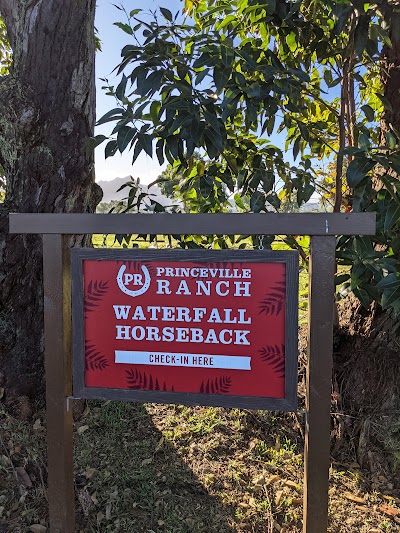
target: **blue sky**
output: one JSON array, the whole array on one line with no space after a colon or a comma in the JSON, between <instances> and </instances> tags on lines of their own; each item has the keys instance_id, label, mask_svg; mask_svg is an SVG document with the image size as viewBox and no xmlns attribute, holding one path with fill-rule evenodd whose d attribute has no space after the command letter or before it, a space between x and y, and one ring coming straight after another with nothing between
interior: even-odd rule
<instances>
[{"instance_id":1,"label":"blue sky","mask_svg":"<svg viewBox=\"0 0 400 533\"><path fill-rule=\"evenodd\" d=\"M98 119L115 105L112 97L105 95L101 88L103 84L99 78L108 78L111 82L113 78L112 71L119 62L121 48L129 42L129 36L112 24L117 21L123 21L124 14L112 4L123 5L129 11L136 8L155 11L160 4L175 12L182 9L183 2L176 0L149 0L145 2L138 0L97 0L96 19L96 25L102 44L102 52L98 52L96 58L97 115ZM153 160L144 154L140 156L133 167L131 163L132 154L126 151L122 156L118 152L114 157L104 160L104 144L96 149L96 181L111 180L117 177L123 177L131 175L135 178L140 177L142 183L149 183L158 177L161 170L156 158ZM109 134L110 128L106 126L97 129L96 133Z\"/></svg>"}]
</instances>

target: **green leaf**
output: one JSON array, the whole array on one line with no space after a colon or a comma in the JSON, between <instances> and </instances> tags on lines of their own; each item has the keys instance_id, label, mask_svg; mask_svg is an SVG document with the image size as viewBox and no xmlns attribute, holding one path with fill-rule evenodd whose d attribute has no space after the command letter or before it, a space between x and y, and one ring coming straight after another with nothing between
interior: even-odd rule
<instances>
[{"instance_id":1,"label":"green leaf","mask_svg":"<svg viewBox=\"0 0 400 533\"><path fill-rule=\"evenodd\" d=\"M106 113L97 121L97 125L99 125L112 121L121 119L125 114L124 110L120 108L114 108Z\"/></svg>"},{"instance_id":2,"label":"green leaf","mask_svg":"<svg viewBox=\"0 0 400 533\"><path fill-rule=\"evenodd\" d=\"M265 205L265 194L260 191L255 191L252 195L250 199L250 207L253 212L256 213L260 212L264 207Z\"/></svg>"},{"instance_id":3,"label":"green leaf","mask_svg":"<svg viewBox=\"0 0 400 533\"><path fill-rule=\"evenodd\" d=\"M372 107L368 105L363 105L361 108L363 111L366 117L369 122L373 122L375 118L375 113Z\"/></svg>"},{"instance_id":4,"label":"green leaf","mask_svg":"<svg viewBox=\"0 0 400 533\"><path fill-rule=\"evenodd\" d=\"M368 39L368 30L369 26L370 18L369 16L364 14L360 16L358 23L356 27L354 37L355 49L359 57L361 57L366 47Z\"/></svg>"},{"instance_id":5,"label":"green leaf","mask_svg":"<svg viewBox=\"0 0 400 533\"><path fill-rule=\"evenodd\" d=\"M387 145L391 150L394 150L395 149L397 144L397 140L395 136L391 133L389 132L385 132L385 136Z\"/></svg>"},{"instance_id":6,"label":"green leaf","mask_svg":"<svg viewBox=\"0 0 400 533\"><path fill-rule=\"evenodd\" d=\"M360 301L364 308L369 308L370 305L372 300L367 291L361 288L354 288L353 291L355 295Z\"/></svg>"},{"instance_id":7,"label":"green leaf","mask_svg":"<svg viewBox=\"0 0 400 533\"><path fill-rule=\"evenodd\" d=\"M382 295L381 304L383 309L385 309L392 305L397 301L400 299L400 287L395 290L384 290Z\"/></svg>"},{"instance_id":8,"label":"green leaf","mask_svg":"<svg viewBox=\"0 0 400 533\"><path fill-rule=\"evenodd\" d=\"M348 184L351 188L355 188L360 182L377 163L371 159L364 157L357 157L351 161L347 170L347 180Z\"/></svg>"},{"instance_id":9,"label":"green leaf","mask_svg":"<svg viewBox=\"0 0 400 533\"><path fill-rule=\"evenodd\" d=\"M391 103L386 96L376 93L376 95L381 101L385 109L390 112L393 112L393 108Z\"/></svg>"},{"instance_id":10,"label":"green leaf","mask_svg":"<svg viewBox=\"0 0 400 533\"><path fill-rule=\"evenodd\" d=\"M121 102L125 95L125 93L126 87L128 78L123 73L122 79L118 86L116 90L116 96Z\"/></svg>"},{"instance_id":11,"label":"green leaf","mask_svg":"<svg viewBox=\"0 0 400 533\"><path fill-rule=\"evenodd\" d=\"M377 283L376 287L380 289L396 289L400 287L400 278L399 274L395 273L392 273L384 277Z\"/></svg>"},{"instance_id":12,"label":"green leaf","mask_svg":"<svg viewBox=\"0 0 400 533\"><path fill-rule=\"evenodd\" d=\"M199 186L200 194L201 194L203 198L208 199L210 196L212 192L214 185L213 179L209 176L206 174L201 175L199 181Z\"/></svg>"},{"instance_id":13,"label":"green leaf","mask_svg":"<svg viewBox=\"0 0 400 533\"><path fill-rule=\"evenodd\" d=\"M163 165L165 160L164 157L164 139L160 139L157 141L156 148L156 154L160 165Z\"/></svg>"},{"instance_id":14,"label":"green leaf","mask_svg":"<svg viewBox=\"0 0 400 533\"><path fill-rule=\"evenodd\" d=\"M129 26L131 25L119 22L116 22L113 24L122 30L126 33L130 35L133 35L133 29Z\"/></svg>"},{"instance_id":15,"label":"green leaf","mask_svg":"<svg viewBox=\"0 0 400 533\"><path fill-rule=\"evenodd\" d=\"M205 68L204 70L199 73L196 77L195 81L195 85L199 85L205 78L208 74L210 70L209 68Z\"/></svg>"},{"instance_id":16,"label":"green leaf","mask_svg":"<svg viewBox=\"0 0 400 533\"><path fill-rule=\"evenodd\" d=\"M350 279L350 274L343 274L335 277L335 285L340 285Z\"/></svg>"},{"instance_id":17,"label":"green leaf","mask_svg":"<svg viewBox=\"0 0 400 533\"><path fill-rule=\"evenodd\" d=\"M272 192L274 193L270 193L266 198L267 202L270 203L277 211L279 208L281 203L276 193Z\"/></svg>"},{"instance_id":18,"label":"green leaf","mask_svg":"<svg viewBox=\"0 0 400 533\"><path fill-rule=\"evenodd\" d=\"M386 232L390 229L399 221L400 215L400 205L397 204L393 202L391 202L388 207L385 215L384 222L384 232Z\"/></svg>"},{"instance_id":19,"label":"green leaf","mask_svg":"<svg viewBox=\"0 0 400 533\"><path fill-rule=\"evenodd\" d=\"M143 133L138 133L138 141L143 150L147 153L146 154L152 157L153 153L153 147L152 142L153 138L151 135L147 135Z\"/></svg>"},{"instance_id":20,"label":"green leaf","mask_svg":"<svg viewBox=\"0 0 400 533\"><path fill-rule=\"evenodd\" d=\"M105 159L107 159L109 157L114 156L118 149L117 141L115 140L111 140L113 141L108 142L105 148Z\"/></svg>"},{"instance_id":21,"label":"green leaf","mask_svg":"<svg viewBox=\"0 0 400 533\"><path fill-rule=\"evenodd\" d=\"M154 124L158 124L159 120L159 115L161 107L161 103L158 101L154 101L151 103L150 110L150 115L152 120Z\"/></svg>"},{"instance_id":22,"label":"green leaf","mask_svg":"<svg viewBox=\"0 0 400 533\"><path fill-rule=\"evenodd\" d=\"M214 69L213 77L214 81L217 91L220 91L225 88L227 84L232 70L231 67L216 66Z\"/></svg>"},{"instance_id":23,"label":"green leaf","mask_svg":"<svg viewBox=\"0 0 400 533\"><path fill-rule=\"evenodd\" d=\"M172 22L173 18L171 11L166 8L162 7L160 7L160 11L164 17L167 21Z\"/></svg>"},{"instance_id":24,"label":"green leaf","mask_svg":"<svg viewBox=\"0 0 400 533\"><path fill-rule=\"evenodd\" d=\"M188 122L191 121L191 116L186 113L179 113L175 118L169 130L168 135L172 135L174 133L184 125Z\"/></svg>"},{"instance_id":25,"label":"green leaf","mask_svg":"<svg viewBox=\"0 0 400 533\"><path fill-rule=\"evenodd\" d=\"M296 51L297 47L297 37L295 33L293 32L286 36L286 42L289 47L289 48L291 51L292 52Z\"/></svg>"},{"instance_id":26,"label":"green leaf","mask_svg":"<svg viewBox=\"0 0 400 533\"><path fill-rule=\"evenodd\" d=\"M119 129L117 136L117 142L118 148L121 153L127 148L128 144L132 141L135 136L137 132L136 128L134 128L127 126L123 126L123 127Z\"/></svg>"},{"instance_id":27,"label":"green leaf","mask_svg":"<svg viewBox=\"0 0 400 533\"><path fill-rule=\"evenodd\" d=\"M94 137L90 137L87 142L87 149L89 153L94 151L95 148L105 141L108 137L107 137L103 135L98 135Z\"/></svg>"}]
</instances>

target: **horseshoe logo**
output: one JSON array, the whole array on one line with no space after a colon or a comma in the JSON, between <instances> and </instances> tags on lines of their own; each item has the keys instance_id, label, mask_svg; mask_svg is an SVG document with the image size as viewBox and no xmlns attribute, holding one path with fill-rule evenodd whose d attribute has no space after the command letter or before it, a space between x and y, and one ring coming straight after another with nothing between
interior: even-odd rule
<instances>
[{"instance_id":1,"label":"horseshoe logo","mask_svg":"<svg viewBox=\"0 0 400 533\"><path fill-rule=\"evenodd\" d=\"M141 288L137 290L131 290L126 287L123 282L123 275L126 269L126 265L122 265L118 273L117 278L117 282L119 287L121 291L130 296L134 297L139 296L147 291L150 285L151 279L149 271L146 266L142 265L141 268L145 278L145 282Z\"/></svg>"}]
</instances>

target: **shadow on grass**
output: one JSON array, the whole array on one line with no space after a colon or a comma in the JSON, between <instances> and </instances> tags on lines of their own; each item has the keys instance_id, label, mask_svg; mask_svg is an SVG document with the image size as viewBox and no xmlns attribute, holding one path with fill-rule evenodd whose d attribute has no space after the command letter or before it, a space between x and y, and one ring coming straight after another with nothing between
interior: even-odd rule
<instances>
[{"instance_id":1,"label":"shadow on grass","mask_svg":"<svg viewBox=\"0 0 400 533\"><path fill-rule=\"evenodd\" d=\"M211 495L186 463L185 447L180 441L179 454L173 445L174 435L179 433L179 427L164 435L156 427L145 406L141 404L98 402L90 402L90 412L79 422L75 440L75 450L77 506L77 519L76 531L91 532L161 532L165 533L228 532L239 531L230 525L236 509L223 504L220 497Z\"/></svg>"}]
</instances>

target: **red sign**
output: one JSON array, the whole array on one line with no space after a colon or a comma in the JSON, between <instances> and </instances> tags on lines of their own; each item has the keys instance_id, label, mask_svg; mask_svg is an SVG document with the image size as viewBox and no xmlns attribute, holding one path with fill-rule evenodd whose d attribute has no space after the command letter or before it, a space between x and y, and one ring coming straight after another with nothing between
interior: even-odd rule
<instances>
[{"instance_id":1,"label":"red sign","mask_svg":"<svg viewBox=\"0 0 400 533\"><path fill-rule=\"evenodd\" d=\"M74 310L74 316L83 311L83 337L78 342L84 341L84 388L196 394L285 399L287 383L286 374L287 359L285 355L287 340L287 260L272 260L261 252L244 252L246 260L235 258L235 253L229 252L230 261L220 259L222 253L205 254L206 260L197 252L170 252L130 251L136 255L126 257L126 251L119 251L120 257L112 258L104 254L111 251L90 250L85 252L86 258L79 257L81 301L81 311ZM98 260L98 252L103 254L102 260Z\"/></svg>"}]
</instances>

